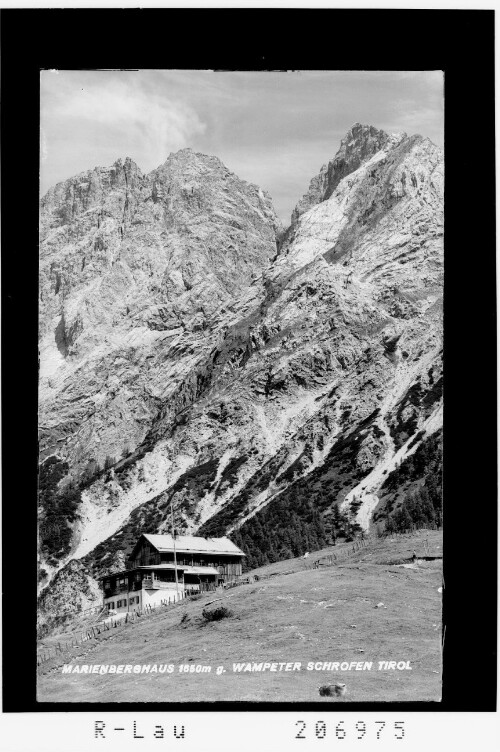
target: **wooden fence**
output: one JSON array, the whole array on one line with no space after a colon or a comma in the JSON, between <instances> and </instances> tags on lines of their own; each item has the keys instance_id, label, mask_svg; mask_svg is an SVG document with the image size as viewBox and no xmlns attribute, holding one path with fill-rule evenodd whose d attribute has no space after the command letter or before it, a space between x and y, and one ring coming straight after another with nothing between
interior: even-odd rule
<instances>
[{"instance_id":1,"label":"wooden fence","mask_svg":"<svg viewBox=\"0 0 500 752\"><path fill-rule=\"evenodd\" d=\"M193 598L200 594L200 590L190 589L184 592L180 591L179 599L173 598L164 599L158 604L151 605L147 604L141 609L135 609L122 615L112 616L89 626L72 636L70 640L60 640L52 646L40 649L37 654L37 667L69 650L97 637L101 634L134 623L143 618L175 606L187 598ZM97 611L102 611L102 607L96 607Z\"/></svg>"},{"instance_id":2,"label":"wooden fence","mask_svg":"<svg viewBox=\"0 0 500 752\"><path fill-rule=\"evenodd\" d=\"M379 531L375 533L376 537L381 538L409 535L420 530L441 530L443 525L438 525L435 523L425 523L421 524L411 523L408 529L403 531L396 531L390 532L385 530Z\"/></svg>"},{"instance_id":3,"label":"wooden fence","mask_svg":"<svg viewBox=\"0 0 500 752\"><path fill-rule=\"evenodd\" d=\"M152 614L174 606L186 598L192 598L200 595L200 591L196 589L189 589L184 592L180 591L180 599L170 598L162 600L160 604L151 606L147 605L143 608L128 612L122 617L110 617L90 626L78 633L78 637L74 637L70 640L57 642L54 647L41 649L37 655L37 666L41 666L45 662L84 642L98 637L101 633L126 626ZM412 530L402 532L382 534L373 533L355 540L351 546L345 547L337 553L333 552L308 563L305 569L317 569L323 566L331 566L348 559L357 552L380 538L402 536L410 536L419 529L441 529L436 526L421 527L414 526ZM237 581L227 583L226 588L231 588L278 576L293 574L303 570L303 568L295 568L289 570L257 575L248 574ZM91 612L98 613L102 612L102 606L85 610Z\"/></svg>"},{"instance_id":4,"label":"wooden fence","mask_svg":"<svg viewBox=\"0 0 500 752\"><path fill-rule=\"evenodd\" d=\"M389 533L385 531L366 534L361 538L354 540L352 547L345 548L337 554L333 553L312 562L311 566L315 568L319 565L326 564L330 564L350 558L355 553L370 544L374 543L378 540L387 538L406 537L411 537L417 532L421 530L442 530L441 526L432 523L420 525L412 524L408 530Z\"/></svg>"},{"instance_id":5,"label":"wooden fence","mask_svg":"<svg viewBox=\"0 0 500 752\"><path fill-rule=\"evenodd\" d=\"M351 545L342 547L338 552L332 552L309 562L305 566L306 569L315 569L325 566L330 566L347 560L359 551L374 543L382 538L391 537L410 537L420 530L439 530L442 528L434 524L426 525L412 525L411 529L406 531L389 533L379 533L375 532L367 534L366 533L361 537L354 540ZM255 581L268 579L277 576L293 574L303 570L303 567L297 567L284 571L278 571L267 574L251 575L241 578L242 579L233 586Z\"/></svg>"},{"instance_id":6,"label":"wooden fence","mask_svg":"<svg viewBox=\"0 0 500 752\"><path fill-rule=\"evenodd\" d=\"M330 566L341 561L343 561L349 558L358 551L370 544L374 539L370 536L365 536L364 538L354 541L352 547L342 549L342 550L337 553L333 552L323 557L317 559L310 564L308 568L312 568L316 569L322 566Z\"/></svg>"}]
</instances>

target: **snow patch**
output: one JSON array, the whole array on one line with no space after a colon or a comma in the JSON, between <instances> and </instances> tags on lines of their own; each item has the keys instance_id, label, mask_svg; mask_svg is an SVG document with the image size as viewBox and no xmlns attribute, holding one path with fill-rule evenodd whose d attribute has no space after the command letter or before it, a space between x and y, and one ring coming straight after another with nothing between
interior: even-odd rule
<instances>
[{"instance_id":1,"label":"snow patch","mask_svg":"<svg viewBox=\"0 0 500 752\"><path fill-rule=\"evenodd\" d=\"M425 431L421 441L413 443L415 436L411 436L397 452L389 452L381 462L347 494L341 505L341 509L345 510L355 498L361 499L361 505L357 511L356 520L364 530L369 530L372 515L379 501L377 492L389 474L395 470L400 463L415 452L424 439L442 427L442 415L443 407L441 403L427 420L416 431Z\"/></svg>"},{"instance_id":2,"label":"snow patch","mask_svg":"<svg viewBox=\"0 0 500 752\"><path fill-rule=\"evenodd\" d=\"M99 481L82 493L82 504L79 510L81 520L78 526L79 542L68 558L60 563L59 569L63 567L69 559L81 558L90 552L100 543L117 532L126 521L133 510L168 489L195 462L193 457L181 454L177 456L174 463L167 457L168 447L167 441L156 445L152 452L148 453L129 471L135 475L130 490L124 491L115 481L112 485Z\"/></svg>"},{"instance_id":3,"label":"snow patch","mask_svg":"<svg viewBox=\"0 0 500 752\"><path fill-rule=\"evenodd\" d=\"M357 188L360 187L368 171L378 162L386 158L388 153L382 149L357 169L341 180L330 198L314 206L300 216L293 246L290 252L277 260L276 268L285 267L288 272L290 268L300 268L310 263L318 256L329 250L337 241L348 220L348 204L353 201Z\"/></svg>"},{"instance_id":4,"label":"snow patch","mask_svg":"<svg viewBox=\"0 0 500 752\"><path fill-rule=\"evenodd\" d=\"M283 446L283 439L290 450L285 462L280 469L280 474L286 471L299 457L304 449L304 443L290 438L290 430L283 433L285 426L289 426L296 422L301 426L317 412L322 408L318 397L324 397L332 389L332 383L318 392L308 393L301 399L294 401L290 407L282 410L283 415L281 423L277 423L282 434L281 441L277 446L276 452ZM228 531L229 533L238 528L256 514L276 497L285 490L272 480L268 487L251 500L249 512L238 520ZM308 474L318 467L322 465L338 437L340 423L339 419L340 405L340 400L335 408L337 429L332 432L321 450L317 448L314 449L311 463L307 468Z\"/></svg>"}]
</instances>

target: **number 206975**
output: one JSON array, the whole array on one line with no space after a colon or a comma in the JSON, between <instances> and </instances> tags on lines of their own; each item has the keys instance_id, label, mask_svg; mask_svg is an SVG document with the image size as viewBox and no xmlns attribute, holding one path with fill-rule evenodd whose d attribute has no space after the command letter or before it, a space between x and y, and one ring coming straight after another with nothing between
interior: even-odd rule
<instances>
[{"instance_id":1,"label":"number 206975","mask_svg":"<svg viewBox=\"0 0 500 752\"><path fill-rule=\"evenodd\" d=\"M295 739L310 739L315 738L320 740L328 738L341 740L346 739L370 739L383 741L391 738L401 741L405 736L405 724L401 721L375 721L367 722L363 721L349 722L341 720L331 724L321 720L313 723L300 720L295 723L296 729Z\"/></svg>"}]
</instances>

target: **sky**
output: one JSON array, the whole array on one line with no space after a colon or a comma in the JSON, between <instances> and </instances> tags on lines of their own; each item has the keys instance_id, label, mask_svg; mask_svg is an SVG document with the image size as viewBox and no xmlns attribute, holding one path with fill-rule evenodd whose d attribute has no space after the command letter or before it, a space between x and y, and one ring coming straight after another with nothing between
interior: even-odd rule
<instances>
[{"instance_id":1,"label":"sky","mask_svg":"<svg viewBox=\"0 0 500 752\"><path fill-rule=\"evenodd\" d=\"M443 77L442 71L380 72L347 71L237 72L140 70L136 71L42 71L41 76L41 195L54 184L96 166L109 166L119 158L131 157L145 173L161 165L170 153L186 147L219 157L227 167L241 178L259 185L271 195L275 208L285 225L289 224L291 212L322 165L334 157L344 135L356 121L391 132L420 133L442 147L444 122Z\"/></svg>"}]
</instances>

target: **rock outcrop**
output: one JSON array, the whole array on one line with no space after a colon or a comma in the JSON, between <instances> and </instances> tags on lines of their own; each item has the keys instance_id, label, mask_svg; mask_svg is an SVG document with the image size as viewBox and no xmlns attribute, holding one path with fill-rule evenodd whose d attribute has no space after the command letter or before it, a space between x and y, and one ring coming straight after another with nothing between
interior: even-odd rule
<instances>
[{"instance_id":1,"label":"rock outcrop","mask_svg":"<svg viewBox=\"0 0 500 752\"><path fill-rule=\"evenodd\" d=\"M328 199L332 194L342 179L356 170L378 152L403 140L407 134L389 134L372 126L356 123L348 132L342 141L336 156L322 167L319 174L312 179L308 191L299 202L292 213L292 225L296 223L299 217L313 206Z\"/></svg>"},{"instance_id":2,"label":"rock outcrop","mask_svg":"<svg viewBox=\"0 0 500 752\"><path fill-rule=\"evenodd\" d=\"M280 227L268 196L257 187L239 180L216 159L185 150L173 155L159 168L145 177L131 160L119 161L109 169L97 168L56 186L42 199L40 269L40 320L41 350L40 412L42 457L55 452L69 461L73 474L81 473L91 459L103 467L107 457L117 459L131 451L144 439L161 405L167 401L204 352L210 349L211 339L225 312L276 252L276 233Z\"/></svg>"},{"instance_id":3,"label":"rock outcrop","mask_svg":"<svg viewBox=\"0 0 500 752\"><path fill-rule=\"evenodd\" d=\"M100 587L84 564L80 561L72 560L55 576L52 586L44 591L39 600L38 627L41 632L45 632L48 627L56 627L62 624L75 613L80 613L95 606L101 596Z\"/></svg>"},{"instance_id":4,"label":"rock outcrop","mask_svg":"<svg viewBox=\"0 0 500 752\"><path fill-rule=\"evenodd\" d=\"M278 533L285 519L314 528L320 542L340 533L339 514L367 529L382 497L381 488L402 463L441 429L441 392L443 236L443 156L441 150L422 136L392 135L357 123L348 133L334 159L322 169L293 213L291 226L284 235L267 194L232 175L218 159L183 150L145 177L130 160L84 174L52 189L42 201L41 294L41 457L56 453L69 467L68 476L77 480L86 473L70 547L44 564L49 574L76 557L95 575L110 566L117 551L127 552L141 531L166 531L171 498L178 528L213 535L230 533L249 550L261 534L275 540L274 555L288 555L291 546Z\"/></svg>"}]
</instances>

